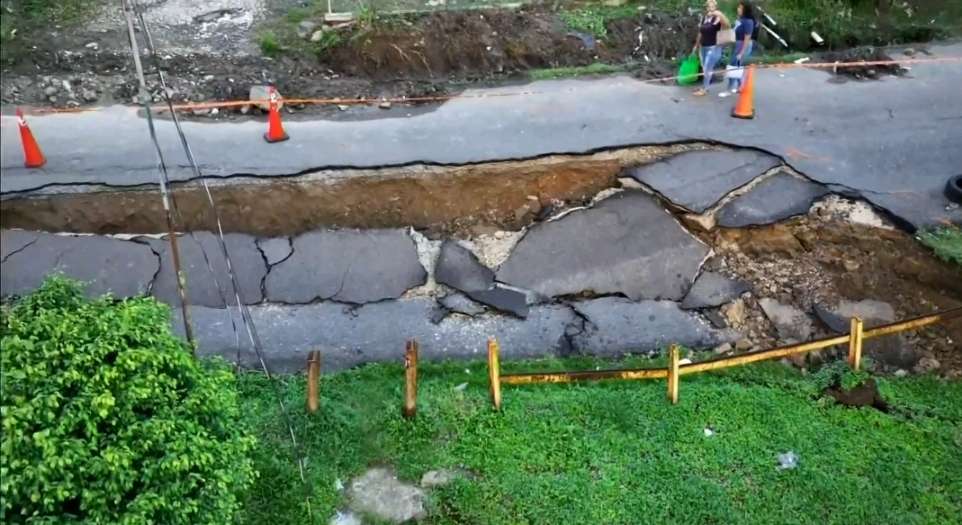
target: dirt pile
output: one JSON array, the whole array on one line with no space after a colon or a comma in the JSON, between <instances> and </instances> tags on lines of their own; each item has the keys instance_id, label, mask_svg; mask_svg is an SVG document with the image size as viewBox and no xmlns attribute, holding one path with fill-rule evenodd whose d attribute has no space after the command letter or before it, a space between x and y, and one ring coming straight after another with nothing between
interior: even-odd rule
<instances>
[{"instance_id":1,"label":"dirt pile","mask_svg":"<svg viewBox=\"0 0 962 525\"><path fill-rule=\"evenodd\" d=\"M836 62L842 64L857 64L863 62L881 62L895 60L883 50L875 47L863 47L839 51L825 52L818 57L820 62ZM864 79L877 80L883 75L889 75L900 76L906 74L908 70L897 64L868 64L855 66L849 65L825 70L831 73L860 80Z\"/></svg>"}]
</instances>

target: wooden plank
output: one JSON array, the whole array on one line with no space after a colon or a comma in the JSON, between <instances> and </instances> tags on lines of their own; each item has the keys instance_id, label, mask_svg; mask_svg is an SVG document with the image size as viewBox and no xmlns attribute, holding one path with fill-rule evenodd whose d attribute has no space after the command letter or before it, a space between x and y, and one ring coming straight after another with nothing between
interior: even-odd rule
<instances>
[{"instance_id":1,"label":"wooden plank","mask_svg":"<svg viewBox=\"0 0 962 525\"><path fill-rule=\"evenodd\" d=\"M408 418L413 418L416 414L417 392L417 382L418 344L416 340L411 340L406 343L404 367L405 367L405 391L403 411L403 415Z\"/></svg>"},{"instance_id":2,"label":"wooden plank","mask_svg":"<svg viewBox=\"0 0 962 525\"><path fill-rule=\"evenodd\" d=\"M678 345L672 344L669 350L669 362L667 378L668 392L668 398L671 404L677 404L679 393L679 358L680 350Z\"/></svg>"},{"instance_id":3,"label":"wooden plank","mask_svg":"<svg viewBox=\"0 0 962 525\"><path fill-rule=\"evenodd\" d=\"M492 402L495 410L500 410L501 404L501 381L500 372L499 353L500 349L497 341L493 338L489 338L487 347L488 352L489 387Z\"/></svg>"},{"instance_id":4,"label":"wooden plank","mask_svg":"<svg viewBox=\"0 0 962 525\"><path fill-rule=\"evenodd\" d=\"M863 321L857 317L853 317L850 321L849 348L848 361L851 368L855 371L859 371L862 352L863 326Z\"/></svg>"},{"instance_id":5,"label":"wooden plank","mask_svg":"<svg viewBox=\"0 0 962 525\"><path fill-rule=\"evenodd\" d=\"M309 413L316 413L319 408L319 387L320 365L320 351L314 350L309 352L308 359L307 388L307 409Z\"/></svg>"}]
</instances>

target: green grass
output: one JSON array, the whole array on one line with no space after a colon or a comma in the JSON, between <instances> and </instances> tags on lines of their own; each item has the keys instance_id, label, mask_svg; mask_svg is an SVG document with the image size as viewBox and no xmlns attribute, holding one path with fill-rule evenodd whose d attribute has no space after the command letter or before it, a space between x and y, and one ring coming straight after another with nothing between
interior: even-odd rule
<instances>
[{"instance_id":1,"label":"green grass","mask_svg":"<svg viewBox=\"0 0 962 525\"><path fill-rule=\"evenodd\" d=\"M38 32L50 28L54 25L69 26L77 24L96 12L96 7L103 4L103 0L0 0L0 59L5 63L18 59L25 47L31 45L38 36Z\"/></svg>"},{"instance_id":2,"label":"green grass","mask_svg":"<svg viewBox=\"0 0 962 525\"><path fill-rule=\"evenodd\" d=\"M962 267L962 228L955 226L947 226L929 230L922 231L917 234L918 240L928 247L931 248L938 257L948 262L952 262Z\"/></svg>"},{"instance_id":3,"label":"green grass","mask_svg":"<svg viewBox=\"0 0 962 525\"><path fill-rule=\"evenodd\" d=\"M537 69L529 71L529 75L532 80L549 80L576 77L590 75L601 75L619 73L626 71L626 67L622 65L613 65L597 62L586 66L568 67L564 67L544 69Z\"/></svg>"},{"instance_id":4,"label":"green grass","mask_svg":"<svg viewBox=\"0 0 962 525\"><path fill-rule=\"evenodd\" d=\"M614 7L607 6L600 4L586 4L576 8L559 10L558 15L570 30L591 34L601 39L607 36L607 24L615 20L637 16L637 4L630 4Z\"/></svg>"},{"instance_id":5,"label":"green grass","mask_svg":"<svg viewBox=\"0 0 962 525\"><path fill-rule=\"evenodd\" d=\"M344 502L335 487L338 479L345 484L372 465L392 465L401 479L416 481L429 469L464 467L476 476L429 493L429 523L568 523L957 523L962 511L962 384L929 377L879 378L884 396L894 409L890 413L838 406L818 393L825 374L805 376L780 364L765 364L682 379L680 404L671 407L665 400L665 381L505 387L503 413L493 413L488 398L484 363L425 364L420 368L419 416L411 422L400 418L402 369L395 365L372 365L322 378L320 412L309 418L303 411L304 377L281 377L283 394L292 409L296 432L306 451L316 521L325 522ZM304 495L290 451L291 447L269 384L260 375L246 374L241 381L245 413L261 439L254 460L261 475L246 504L245 523L305 523ZM505 371L612 366L582 358L576 361L506 362ZM777 471L776 455L791 450L800 456L799 468ZM650 361L632 358L625 366L652 365ZM708 425L717 433L710 438L703 435ZM453 389L459 383L469 383L463 391Z\"/></svg>"}]
</instances>

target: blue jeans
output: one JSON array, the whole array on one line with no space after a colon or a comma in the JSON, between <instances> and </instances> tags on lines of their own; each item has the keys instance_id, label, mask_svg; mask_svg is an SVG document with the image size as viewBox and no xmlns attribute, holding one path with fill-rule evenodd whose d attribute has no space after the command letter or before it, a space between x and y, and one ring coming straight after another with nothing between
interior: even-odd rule
<instances>
[{"instance_id":1,"label":"blue jeans","mask_svg":"<svg viewBox=\"0 0 962 525\"><path fill-rule=\"evenodd\" d=\"M703 88L707 91L711 83L714 69L720 58L722 50L720 46L714 45L716 46L701 46L701 56L703 75Z\"/></svg>"},{"instance_id":2,"label":"blue jeans","mask_svg":"<svg viewBox=\"0 0 962 525\"><path fill-rule=\"evenodd\" d=\"M738 54L741 53L744 42L739 41L736 45L732 59L732 65L738 67L744 66L747 62L753 50L753 42L749 42L744 52L741 60L738 59ZM740 89L742 84L742 79L729 79L728 84L728 88L731 90ZM745 71L742 71L742 78L744 78Z\"/></svg>"}]
</instances>

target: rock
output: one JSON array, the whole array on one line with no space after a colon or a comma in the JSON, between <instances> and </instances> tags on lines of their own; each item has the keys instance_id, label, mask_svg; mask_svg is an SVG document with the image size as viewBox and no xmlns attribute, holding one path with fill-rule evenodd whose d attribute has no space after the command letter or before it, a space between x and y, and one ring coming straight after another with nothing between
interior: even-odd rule
<instances>
[{"instance_id":1,"label":"rock","mask_svg":"<svg viewBox=\"0 0 962 525\"><path fill-rule=\"evenodd\" d=\"M335 230L325 230L303 234L294 238L292 255L271 268L264 284L269 301L289 303L306 303L319 299L359 304L398 297L407 290L425 283L427 275L419 261L416 246L412 238L404 230Z\"/></svg>"},{"instance_id":2,"label":"rock","mask_svg":"<svg viewBox=\"0 0 962 525\"><path fill-rule=\"evenodd\" d=\"M270 110L270 105L268 101L270 97L269 86L265 85L251 85L249 92L249 100L254 101L260 101L254 103L255 106L266 112ZM277 105L278 110L282 109L284 105L283 99L279 91L278 92L275 87L275 92L278 98Z\"/></svg>"},{"instance_id":3,"label":"rock","mask_svg":"<svg viewBox=\"0 0 962 525\"><path fill-rule=\"evenodd\" d=\"M336 511L335 515L329 520L329 525L363 525L363 523L359 517L353 513L349 511L346 512Z\"/></svg>"},{"instance_id":4,"label":"rock","mask_svg":"<svg viewBox=\"0 0 962 525\"><path fill-rule=\"evenodd\" d=\"M777 455L778 462L779 464L777 468L778 470L795 469L798 465L799 457L793 451L789 451L782 454Z\"/></svg>"},{"instance_id":5,"label":"rock","mask_svg":"<svg viewBox=\"0 0 962 525\"><path fill-rule=\"evenodd\" d=\"M623 298L608 297L578 302L570 304L585 320L584 329L573 337L574 345L582 351L601 356L618 356L628 353L656 353L674 342L691 348L711 348L732 339L732 334L714 329L693 313L681 310L676 303L669 301L648 301L634 302Z\"/></svg>"},{"instance_id":6,"label":"rock","mask_svg":"<svg viewBox=\"0 0 962 525\"><path fill-rule=\"evenodd\" d=\"M310 41L314 43L320 42L323 38L325 32L322 28L321 30L317 30L312 33L310 37Z\"/></svg>"},{"instance_id":7,"label":"rock","mask_svg":"<svg viewBox=\"0 0 962 525\"><path fill-rule=\"evenodd\" d=\"M84 45L85 48L95 51L99 50L99 44L96 42L90 42Z\"/></svg>"},{"instance_id":8,"label":"rock","mask_svg":"<svg viewBox=\"0 0 962 525\"><path fill-rule=\"evenodd\" d=\"M378 107L381 109L391 109L392 105L390 101L385 100L380 103Z\"/></svg>"},{"instance_id":9,"label":"rock","mask_svg":"<svg viewBox=\"0 0 962 525\"><path fill-rule=\"evenodd\" d=\"M917 374L926 374L938 370L941 366L939 361L932 357L926 356L919 359L917 364L913 368L913 372Z\"/></svg>"},{"instance_id":10,"label":"rock","mask_svg":"<svg viewBox=\"0 0 962 525\"><path fill-rule=\"evenodd\" d=\"M729 304L722 307L721 312L730 326L737 327L742 326L746 320L746 314L744 300L738 299Z\"/></svg>"},{"instance_id":11,"label":"rock","mask_svg":"<svg viewBox=\"0 0 962 525\"><path fill-rule=\"evenodd\" d=\"M247 115L251 110L252 109L251 105L242 105L239 110L241 114Z\"/></svg>"},{"instance_id":12,"label":"rock","mask_svg":"<svg viewBox=\"0 0 962 525\"><path fill-rule=\"evenodd\" d=\"M440 283L465 292L470 291L487 290L494 286L494 272L480 263L475 254L455 241L446 240L442 243L435 270L435 280Z\"/></svg>"},{"instance_id":13,"label":"rock","mask_svg":"<svg viewBox=\"0 0 962 525\"><path fill-rule=\"evenodd\" d=\"M726 342L714 348L714 353L719 354L725 354L730 352L734 350L734 348L731 343Z\"/></svg>"},{"instance_id":14,"label":"rock","mask_svg":"<svg viewBox=\"0 0 962 525\"><path fill-rule=\"evenodd\" d=\"M526 295L522 292L499 286L486 290L476 290L466 292L468 296L475 300L504 312L509 313L521 318L527 317L529 310Z\"/></svg>"},{"instance_id":15,"label":"rock","mask_svg":"<svg viewBox=\"0 0 962 525\"><path fill-rule=\"evenodd\" d=\"M740 187L780 164L780 160L774 156L751 150L721 151L703 150L682 153L654 163L635 168L630 171L630 176L650 187L674 203L694 212L703 213L730 192Z\"/></svg>"},{"instance_id":16,"label":"rock","mask_svg":"<svg viewBox=\"0 0 962 525\"><path fill-rule=\"evenodd\" d=\"M474 316L484 313L485 309L480 305L461 293L453 293L445 296L438 301L447 311L455 312L470 316Z\"/></svg>"},{"instance_id":17,"label":"rock","mask_svg":"<svg viewBox=\"0 0 962 525\"><path fill-rule=\"evenodd\" d=\"M868 327L875 325L894 322L896 318L894 309L890 304L880 301L873 300L851 301L843 300L833 307L818 303L814 307L815 314L828 328L837 333L848 333L850 329L850 318L859 316Z\"/></svg>"},{"instance_id":18,"label":"rock","mask_svg":"<svg viewBox=\"0 0 962 525\"><path fill-rule=\"evenodd\" d=\"M159 266L158 257L146 246L138 243L101 236L74 236L37 233L5 231L2 238L4 258L0 264L0 289L4 296L25 294L39 288L46 276L59 270L68 277L87 283L86 292L89 297L96 297L109 292L120 299L142 295L148 291Z\"/></svg>"},{"instance_id":19,"label":"rock","mask_svg":"<svg viewBox=\"0 0 962 525\"><path fill-rule=\"evenodd\" d=\"M426 472L422 477L420 483L420 487L428 489L446 485L457 479L469 477L468 473L459 469L440 469Z\"/></svg>"},{"instance_id":20,"label":"rock","mask_svg":"<svg viewBox=\"0 0 962 525\"><path fill-rule=\"evenodd\" d=\"M727 228L738 228L754 225L771 224L793 216L807 213L813 202L829 192L824 186L796 177L785 172L779 173L761 182L747 193L734 198L721 207L716 216L718 225Z\"/></svg>"},{"instance_id":21,"label":"rock","mask_svg":"<svg viewBox=\"0 0 962 525\"><path fill-rule=\"evenodd\" d=\"M895 377L900 377L898 378L904 377L908 375L908 371L904 369L899 369L894 372Z\"/></svg>"},{"instance_id":22,"label":"rock","mask_svg":"<svg viewBox=\"0 0 962 525\"><path fill-rule=\"evenodd\" d=\"M46 87L43 92L45 96L52 96L56 95L59 91L59 88L55 86L51 85Z\"/></svg>"},{"instance_id":23,"label":"rock","mask_svg":"<svg viewBox=\"0 0 962 525\"><path fill-rule=\"evenodd\" d=\"M621 293L634 300L651 299L681 300L709 250L706 246L687 232L650 196L642 192L624 191L600 202L592 208L571 212L560 219L535 225L523 237L497 272L497 280L550 297L591 292L598 294Z\"/></svg>"},{"instance_id":24,"label":"rock","mask_svg":"<svg viewBox=\"0 0 962 525\"><path fill-rule=\"evenodd\" d=\"M266 261L267 265L272 266L286 260L291 254L293 249L289 238L285 237L278 238L258 239L256 244L263 254Z\"/></svg>"},{"instance_id":25,"label":"rock","mask_svg":"<svg viewBox=\"0 0 962 525\"><path fill-rule=\"evenodd\" d=\"M98 96L97 92L91 89L84 89L81 93L81 97L84 101L89 103L98 101Z\"/></svg>"},{"instance_id":26,"label":"rock","mask_svg":"<svg viewBox=\"0 0 962 525\"><path fill-rule=\"evenodd\" d=\"M313 34L317 27L317 23L309 20L303 20L297 25L296 33L299 38L309 38Z\"/></svg>"},{"instance_id":27,"label":"rock","mask_svg":"<svg viewBox=\"0 0 962 525\"><path fill-rule=\"evenodd\" d=\"M749 291L750 287L747 283L729 278L716 272L704 271L696 280L694 284L685 297L681 305L682 309L695 309L719 306L738 297L743 293Z\"/></svg>"},{"instance_id":28,"label":"rock","mask_svg":"<svg viewBox=\"0 0 962 525\"><path fill-rule=\"evenodd\" d=\"M347 111L349 108L349 106L342 104L341 104L336 107L341 111Z\"/></svg>"},{"instance_id":29,"label":"rock","mask_svg":"<svg viewBox=\"0 0 962 525\"><path fill-rule=\"evenodd\" d=\"M210 232L197 232L178 236L181 266L186 275L188 303L217 308L225 308L225 296L229 305L235 305L234 291L218 237ZM225 234L225 240L233 271L239 285L240 298L246 305L262 302L261 282L268 270L253 237L245 234ZM151 293L160 300L172 305L179 305L180 299L170 251L170 243L165 239L144 239L159 256L161 264ZM208 259L214 272L208 266Z\"/></svg>"},{"instance_id":30,"label":"rock","mask_svg":"<svg viewBox=\"0 0 962 525\"><path fill-rule=\"evenodd\" d=\"M716 328L722 329L730 327L724 316L717 310L710 310L703 313L704 317Z\"/></svg>"},{"instance_id":31,"label":"rock","mask_svg":"<svg viewBox=\"0 0 962 525\"><path fill-rule=\"evenodd\" d=\"M907 56L912 56L916 54L916 50L913 48L907 48L902 52Z\"/></svg>"},{"instance_id":32,"label":"rock","mask_svg":"<svg viewBox=\"0 0 962 525\"><path fill-rule=\"evenodd\" d=\"M743 338L736 341L735 346L735 350L742 352L750 350L753 345L749 339Z\"/></svg>"},{"instance_id":33,"label":"rock","mask_svg":"<svg viewBox=\"0 0 962 525\"><path fill-rule=\"evenodd\" d=\"M813 328L811 320L808 315L791 305L783 304L769 298L763 298L758 301L765 314L775 326L780 338L786 341L801 342L809 340L812 334Z\"/></svg>"},{"instance_id":34,"label":"rock","mask_svg":"<svg viewBox=\"0 0 962 525\"><path fill-rule=\"evenodd\" d=\"M348 491L349 505L352 510L358 513L371 515L381 520L399 524L412 520L420 520L426 516L424 505L424 494L421 489L404 483L398 480L392 470L378 467L370 469L351 483Z\"/></svg>"},{"instance_id":35,"label":"rock","mask_svg":"<svg viewBox=\"0 0 962 525\"><path fill-rule=\"evenodd\" d=\"M397 362L402 358L405 340L416 339L420 342L421 357L425 360L475 359L484 352L488 337L496 334L501 345L503 360L559 354L568 347L565 335L566 327L582 323L568 306L552 305L533 307L525 320L509 316L482 315L475 317L450 316L438 325L430 322L438 304L430 297L383 301L357 306L326 302L304 305L260 304L249 307L271 367L279 373L303 372L305 359L311 349L324 348L324 370L329 371L341 370L367 362ZM201 356L218 355L233 362L238 351L233 332L224 309L195 306L189 308ZM257 368L259 364L246 337L240 337L242 365ZM178 311L173 311L172 326L177 333L183 333Z\"/></svg>"}]
</instances>

